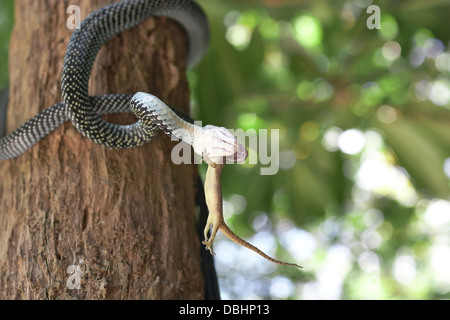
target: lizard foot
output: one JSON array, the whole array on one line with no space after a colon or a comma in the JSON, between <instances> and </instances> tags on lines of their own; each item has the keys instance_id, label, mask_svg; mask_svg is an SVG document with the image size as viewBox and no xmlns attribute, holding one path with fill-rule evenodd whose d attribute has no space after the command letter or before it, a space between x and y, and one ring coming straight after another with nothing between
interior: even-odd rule
<instances>
[{"instance_id":1,"label":"lizard foot","mask_svg":"<svg viewBox=\"0 0 450 320\"><path fill-rule=\"evenodd\" d=\"M210 214L207 221L204 231L205 240L201 243L205 245L207 251L208 249L212 255L216 255L215 254L212 249L212 244L214 240L218 230L219 230L220 222L219 223L212 221L214 216ZM212 227L211 235L212 236L208 237L208 233L211 227Z\"/></svg>"},{"instance_id":2,"label":"lizard foot","mask_svg":"<svg viewBox=\"0 0 450 320\"><path fill-rule=\"evenodd\" d=\"M204 245L205 245L205 249L210 251L211 255L215 255L214 250L213 252L211 245L212 247L212 245L211 241L208 241L206 240L201 243Z\"/></svg>"}]
</instances>

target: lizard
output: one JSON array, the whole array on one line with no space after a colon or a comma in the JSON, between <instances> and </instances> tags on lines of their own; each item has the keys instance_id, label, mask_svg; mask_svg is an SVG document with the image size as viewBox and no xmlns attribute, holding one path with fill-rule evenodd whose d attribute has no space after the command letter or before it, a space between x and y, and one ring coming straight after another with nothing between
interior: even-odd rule
<instances>
[{"instance_id":1,"label":"lizard","mask_svg":"<svg viewBox=\"0 0 450 320\"><path fill-rule=\"evenodd\" d=\"M240 245L255 252L264 258L274 263L302 268L302 266L292 263L285 262L272 258L256 247L235 234L228 226L225 221L223 215L223 202L221 184L221 174L225 164L210 163L208 166L205 181L205 193L206 201L209 211L209 216L204 231L205 240L202 243L210 253L214 255L214 251L212 249L212 244L218 231L219 230L231 240ZM208 237L208 233L212 227L212 231L210 237Z\"/></svg>"}]
</instances>

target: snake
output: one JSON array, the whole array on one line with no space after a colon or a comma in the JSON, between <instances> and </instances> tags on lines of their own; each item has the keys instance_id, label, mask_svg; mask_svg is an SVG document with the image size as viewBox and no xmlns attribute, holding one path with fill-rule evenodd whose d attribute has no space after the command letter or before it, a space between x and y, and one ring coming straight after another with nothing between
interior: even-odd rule
<instances>
[{"instance_id":1,"label":"snake","mask_svg":"<svg viewBox=\"0 0 450 320\"><path fill-rule=\"evenodd\" d=\"M103 7L92 13L83 20L79 28L74 31L70 39L64 59L62 75L62 101L42 111L26 122L10 134L6 135L6 111L8 104L8 94L3 92L0 104L0 159L6 160L18 157L65 122L70 121L81 134L94 142L111 149L129 149L141 146L149 142L160 130L156 122L142 121L142 114L135 114L139 120L135 123L130 125L119 125L108 122L101 117L105 114L130 112L131 95L111 94L92 97L88 95L90 75L97 55L101 47L110 39L122 32L133 28L152 16L165 16L178 22L185 29L188 39L188 67L192 68L201 60L208 48L210 39L208 21L204 11L192 0L124 0ZM171 110L167 105L162 111Z\"/></svg>"},{"instance_id":2,"label":"snake","mask_svg":"<svg viewBox=\"0 0 450 320\"><path fill-rule=\"evenodd\" d=\"M141 146L149 142L160 130L174 139L191 145L196 153L202 156L208 165L205 183L205 193L209 214L204 231L206 249L214 254L211 247L217 231L221 230L231 240L257 253L269 261L280 264L301 267L296 264L283 262L270 257L232 232L223 219L222 196L220 181L221 172L225 163L240 163L246 160L248 151L227 128L208 125L202 127L191 123L188 116L170 107L157 97L149 93L139 92L134 95L112 94L89 96L89 80L96 57L100 49L109 39L126 30L133 28L152 16L165 16L178 22L185 30L188 37L188 51L187 66L194 67L206 53L210 40L208 20L202 9L193 0L123 0L98 9L83 20L79 28L74 31L69 41L64 60L62 75L62 101L40 112L11 133L6 135L6 113L8 102L8 91L4 90L0 95L0 159L10 159L18 157L65 122L70 121L83 136L98 144L111 149L129 149ZM110 123L102 118L103 114L131 112L137 117L138 121L129 125L121 125ZM213 232L208 236L210 228Z\"/></svg>"}]
</instances>

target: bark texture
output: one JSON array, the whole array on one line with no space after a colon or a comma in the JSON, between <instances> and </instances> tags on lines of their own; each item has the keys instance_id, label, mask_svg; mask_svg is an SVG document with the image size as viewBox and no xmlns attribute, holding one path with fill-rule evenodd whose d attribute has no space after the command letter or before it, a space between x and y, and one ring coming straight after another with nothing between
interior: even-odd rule
<instances>
[{"instance_id":1,"label":"bark texture","mask_svg":"<svg viewBox=\"0 0 450 320\"><path fill-rule=\"evenodd\" d=\"M133 150L108 150L82 137L69 122L17 159L0 163L0 299L203 299L203 278L200 267L199 247L200 243L195 231L194 204L196 167L192 165L174 165L170 157L173 144L168 137L161 133L147 146ZM15 0L15 25L10 44L10 101L8 115L8 130L12 131L37 112L61 100L61 75L65 51L72 31L66 27L68 5L79 5L83 18L93 11L111 2L111 0ZM143 24L116 37L103 47L97 58L91 78L90 94L151 92L173 106L188 112L188 84L185 76L186 62L186 37L180 25L166 18L151 18ZM78 266L82 272L80 289L69 289L66 284L71 274L66 272L70 265ZM115 122L130 122L129 116L120 116Z\"/></svg>"}]
</instances>

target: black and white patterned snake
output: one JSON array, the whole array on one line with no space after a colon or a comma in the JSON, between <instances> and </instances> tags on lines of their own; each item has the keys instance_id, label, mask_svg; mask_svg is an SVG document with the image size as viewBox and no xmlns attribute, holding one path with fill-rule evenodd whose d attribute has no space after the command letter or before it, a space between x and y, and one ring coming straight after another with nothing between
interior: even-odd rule
<instances>
[{"instance_id":1,"label":"black and white patterned snake","mask_svg":"<svg viewBox=\"0 0 450 320\"><path fill-rule=\"evenodd\" d=\"M268 256L233 233L224 222L222 212L222 197L220 185L220 175L225 161L242 162L247 158L247 151L227 129L210 125L200 127L183 120L178 113L156 97L147 93L138 93L133 96L114 94L92 97L88 95L89 80L95 59L100 49L109 39L122 32L138 25L151 16L164 16L174 19L186 30L189 45L188 54L188 66L193 66L201 60L209 45L209 30L207 18L201 8L191 0L123 0L95 11L82 21L80 28L75 30L69 42L64 61L62 76L62 90L63 102L58 103L42 111L11 133L6 136L6 110L8 102L7 91L0 94L0 159L11 159L19 156L66 121L71 121L74 126L82 135L99 144L109 148L128 149L138 147L148 142L161 130L172 137L190 144L196 153L202 156L209 165L205 185L206 200L210 213L204 233L206 248L211 251L212 242L219 229L232 240L256 252L272 262L300 267L298 265L282 262ZM117 125L103 120L102 114L131 112L139 119L136 123L129 125ZM208 238L209 228L212 227L212 235Z\"/></svg>"},{"instance_id":2,"label":"black and white patterned snake","mask_svg":"<svg viewBox=\"0 0 450 320\"><path fill-rule=\"evenodd\" d=\"M165 123L160 121L152 121L141 113L135 113L139 120L131 125L118 125L110 123L102 119L102 114L109 113L130 112L130 102L132 97L128 95L105 95L91 98L88 94L89 80L92 68L97 55L103 44L116 35L138 25L151 16L164 16L174 19L183 26L187 33L189 46L188 53L188 65L193 66L201 60L208 47L209 41L209 30L207 18L202 10L195 2L188 0L125 0L104 7L92 13L82 21L80 28L75 30L71 37L65 56L62 77L62 90L63 102L56 104L41 112L8 135L6 135L6 121L7 95L0 106L0 159L10 159L19 156L63 123L70 120L78 131L83 135L93 141L109 148L118 148L125 149L138 147L150 141L159 131L158 123L164 124L165 129L175 130L168 125L173 123ZM160 114L152 113L153 120ZM163 112L170 109L164 105ZM137 107L135 110L144 110Z\"/></svg>"}]
</instances>

